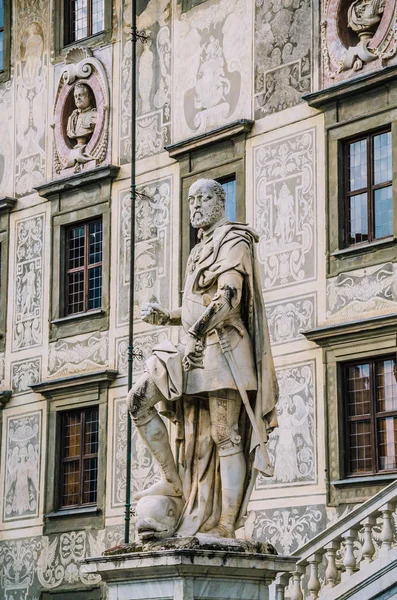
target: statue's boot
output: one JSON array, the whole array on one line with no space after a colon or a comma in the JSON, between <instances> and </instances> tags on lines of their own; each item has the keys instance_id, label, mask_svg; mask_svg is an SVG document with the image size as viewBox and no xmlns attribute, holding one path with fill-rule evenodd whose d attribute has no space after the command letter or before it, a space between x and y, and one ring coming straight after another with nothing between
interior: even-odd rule
<instances>
[{"instance_id":1,"label":"statue's boot","mask_svg":"<svg viewBox=\"0 0 397 600\"><path fill-rule=\"evenodd\" d=\"M243 451L239 453L227 456L220 456L220 467L222 490L222 503L221 516L218 525L205 533L218 537L231 538L235 538L235 525L241 506L243 495L246 470L246 463Z\"/></svg>"},{"instance_id":2,"label":"statue's boot","mask_svg":"<svg viewBox=\"0 0 397 600\"><path fill-rule=\"evenodd\" d=\"M160 416L156 413L150 421L142 425L137 425L138 430L145 443L159 467L161 480L157 482L145 490L134 494L134 498L138 500L143 497L157 495L177 497L183 497L183 489L181 480L178 474L171 448L166 427Z\"/></svg>"}]
</instances>

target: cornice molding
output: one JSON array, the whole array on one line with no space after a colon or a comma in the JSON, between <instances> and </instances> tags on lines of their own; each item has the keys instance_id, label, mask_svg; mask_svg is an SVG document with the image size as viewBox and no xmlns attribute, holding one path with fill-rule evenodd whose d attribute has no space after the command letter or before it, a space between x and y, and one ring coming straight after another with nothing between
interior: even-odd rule
<instances>
[{"instance_id":1,"label":"cornice molding","mask_svg":"<svg viewBox=\"0 0 397 600\"><path fill-rule=\"evenodd\" d=\"M10 400L12 394L12 390L0 390L0 410L4 409Z\"/></svg>"},{"instance_id":2,"label":"cornice molding","mask_svg":"<svg viewBox=\"0 0 397 600\"><path fill-rule=\"evenodd\" d=\"M34 188L38 193L39 195L48 199L61 193L77 189L107 179L114 179L117 175L120 169L120 166L110 165L106 165L90 170L82 171L76 174L58 179L55 179Z\"/></svg>"},{"instance_id":3,"label":"cornice molding","mask_svg":"<svg viewBox=\"0 0 397 600\"><path fill-rule=\"evenodd\" d=\"M91 389L99 389L109 387L118 374L118 370L108 369L103 371L78 374L68 377L51 380L48 380L33 384L30 386L33 391L42 395L48 399L54 399L63 395Z\"/></svg>"},{"instance_id":4,"label":"cornice molding","mask_svg":"<svg viewBox=\"0 0 397 600\"><path fill-rule=\"evenodd\" d=\"M164 147L166 151L168 151L170 157L178 160L183 155L194 150L200 149L224 140L229 139L242 134L246 134L250 132L254 124L254 120L243 119L239 120L208 132Z\"/></svg>"},{"instance_id":5,"label":"cornice molding","mask_svg":"<svg viewBox=\"0 0 397 600\"><path fill-rule=\"evenodd\" d=\"M390 314L363 320L346 322L329 325L302 332L303 335L310 341L314 342L322 347L329 347L339 343L347 343L361 339L366 340L384 335L393 333L397 335L397 314Z\"/></svg>"},{"instance_id":6,"label":"cornice molding","mask_svg":"<svg viewBox=\"0 0 397 600\"><path fill-rule=\"evenodd\" d=\"M0 198L0 214L10 212L15 206L17 202L17 199L12 197L5 196Z\"/></svg>"}]
</instances>

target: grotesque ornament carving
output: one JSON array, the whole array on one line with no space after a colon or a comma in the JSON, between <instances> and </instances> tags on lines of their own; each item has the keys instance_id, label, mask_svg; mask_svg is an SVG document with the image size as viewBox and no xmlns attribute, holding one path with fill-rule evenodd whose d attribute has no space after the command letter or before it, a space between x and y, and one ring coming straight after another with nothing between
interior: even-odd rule
<instances>
[{"instance_id":1,"label":"grotesque ornament carving","mask_svg":"<svg viewBox=\"0 0 397 600\"><path fill-rule=\"evenodd\" d=\"M54 169L56 173L68 174L68 170L78 171L84 166L88 168L94 167L105 161L109 155L108 141L109 137L109 92L107 76L102 64L88 49L74 48L67 53L65 61L65 68L60 79L54 113Z\"/></svg>"},{"instance_id":2,"label":"grotesque ornament carving","mask_svg":"<svg viewBox=\"0 0 397 600\"><path fill-rule=\"evenodd\" d=\"M359 70L363 67L363 62L370 62L376 59L376 55L372 53L368 47L368 42L372 39L378 25L379 25L384 9L384 4L385 0L355 0L350 6L348 12L348 27L357 34L360 40L356 47L349 47L344 62L344 68L353 68L353 70Z\"/></svg>"},{"instance_id":3,"label":"grotesque ornament carving","mask_svg":"<svg viewBox=\"0 0 397 600\"><path fill-rule=\"evenodd\" d=\"M277 425L275 408L277 386L255 253L257 235L246 224L229 222L225 215L225 191L218 182L202 178L191 186L188 199L191 225L198 230L200 241L192 251L188 263L182 306L170 312L155 301L142 307L142 320L155 325L182 326L186 338L177 349L169 340L156 343L146 364L147 368L130 391L127 401L135 426L158 466L160 480L136 494L137 531L143 538L169 536L191 536L197 533L229 538L235 537L235 530L241 526L258 471L269 478L273 473L265 443L271 430ZM178 425L180 469L176 463L171 448L166 427L160 413Z\"/></svg>"}]
</instances>

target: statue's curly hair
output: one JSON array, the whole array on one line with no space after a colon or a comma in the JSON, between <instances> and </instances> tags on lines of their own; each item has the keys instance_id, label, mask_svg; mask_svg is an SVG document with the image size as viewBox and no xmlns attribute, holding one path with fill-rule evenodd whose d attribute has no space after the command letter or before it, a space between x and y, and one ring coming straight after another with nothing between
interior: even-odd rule
<instances>
[{"instance_id":1,"label":"statue's curly hair","mask_svg":"<svg viewBox=\"0 0 397 600\"><path fill-rule=\"evenodd\" d=\"M215 192L219 200L224 204L225 204L226 200L226 193L222 185L217 181L213 179L207 178L200 178L193 184L191 185L204 184L211 185Z\"/></svg>"}]
</instances>

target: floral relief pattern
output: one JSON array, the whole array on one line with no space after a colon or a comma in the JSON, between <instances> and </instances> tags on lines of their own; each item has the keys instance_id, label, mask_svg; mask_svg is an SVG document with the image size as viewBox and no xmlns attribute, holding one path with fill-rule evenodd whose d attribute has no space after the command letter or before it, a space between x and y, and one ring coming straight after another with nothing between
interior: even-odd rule
<instances>
[{"instance_id":1,"label":"floral relief pattern","mask_svg":"<svg viewBox=\"0 0 397 600\"><path fill-rule=\"evenodd\" d=\"M143 0L138 8L137 23L139 30L143 32L147 39L144 44L139 44L137 50L137 91L136 154L138 159L153 155L163 151L164 146L171 142L171 36L170 19L171 3L167 0ZM122 163L129 162L131 154L131 69L132 47L130 37L131 2L127 1L124 7L124 18L123 53L121 64L121 78L122 82L121 101L121 118L120 149Z\"/></svg>"},{"instance_id":2,"label":"floral relief pattern","mask_svg":"<svg viewBox=\"0 0 397 600\"><path fill-rule=\"evenodd\" d=\"M286 508L281 508L273 510L256 511L250 511L247 518L247 522L245 526L246 534L252 534L255 539L270 542L280 554L288 555L304 544L325 528L325 507L320 505L308 506Z\"/></svg>"},{"instance_id":3,"label":"floral relief pattern","mask_svg":"<svg viewBox=\"0 0 397 600\"><path fill-rule=\"evenodd\" d=\"M36 358L28 359L12 363L11 368L11 377L13 393L15 394L22 393L29 390L31 384L38 383L41 378L41 364L42 360L40 356Z\"/></svg>"},{"instance_id":4,"label":"floral relief pattern","mask_svg":"<svg viewBox=\"0 0 397 600\"><path fill-rule=\"evenodd\" d=\"M48 371L50 378L54 378L70 376L76 373L82 373L99 370L108 365L108 348L109 344L107 332L96 332L92 334L87 334L70 338L66 338L50 344L48 367Z\"/></svg>"},{"instance_id":5,"label":"floral relief pattern","mask_svg":"<svg viewBox=\"0 0 397 600\"><path fill-rule=\"evenodd\" d=\"M16 260L15 293L13 323L14 321L12 347L13 351L40 345L42 341L42 312L43 290L43 261L44 245L43 240L45 215L34 216L16 222Z\"/></svg>"},{"instance_id":6,"label":"floral relief pattern","mask_svg":"<svg viewBox=\"0 0 397 600\"><path fill-rule=\"evenodd\" d=\"M311 0L255 0L255 55L256 59L255 70L255 118L259 119L270 114L294 106L302 101L302 94L310 92L311 88L311 61L312 29Z\"/></svg>"},{"instance_id":7,"label":"floral relief pattern","mask_svg":"<svg viewBox=\"0 0 397 600\"><path fill-rule=\"evenodd\" d=\"M134 336L134 349L137 355L133 363L133 378L134 380L142 374L145 364L145 360L150 356L153 346L169 338L169 330L162 328L161 330L148 333L139 333ZM116 353L117 359L117 369L120 375L126 375L128 366L128 338L125 337L118 340Z\"/></svg>"},{"instance_id":8,"label":"floral relief pattern","mask_svg":"<svg viewBox=\"0 0 397 600\"><path fill-rule=\"evenodd\" d=\"M270 478L259 477L257 483L257 489L262 489L269 485L273 487L311 483L316 480L315 431L314 361L309 361L301 364L276 370L280 393L280 398L277 405L278 427L269 435L268 448L274 470L274 476Z\"/></svg>"},{"instance_id":9,"label":"floral relief pattern","mask_svg":"<svg viewBox=\"0 0 397 600\"><path fill-rule=\"evenodd\" d=\"M384 314L390 314L395 312L397 308L397 266L391 262L380 266L370 267L348 273L343 273L334 278L329 279L327 283L327 319L337 322L349 321Z\"/></svg>"},{"instance_id":10,"label":"floral relief pattern","mask_svg":"<svg viewBox=\"0 0 397 600\"><path fill-rule=\"evenodd\" d=\"M316 275L316 247L315 208L314 201L316 190L314 175L314 160L316 149L315 129L311 129L279 141L265 144L255 149L254 160L255 167L256 195L255 227L260 235L258 258L263 272L263 281L265 290L278 288L315 279Z\"/></svg>"},{"instance_id":11,"label":"floral relief pattern","mask_svg":"<svg viewBox=\"0 0 397 600\"><path fill-rule=\"evenodd\" d=\"M168 177L157 181L150 182L138 188L138 198L136 208L135 286L134 319L140 319L140 307L144 302L153 301L158 301L168 306L170 262L169 249L170 240L171 178ZM128 324L128 315L130 247L130 229L131 209L129 192L123 192L120 196L120 260L118 290L118 325Z\"/></svg>"},{"instance_id":12,"label":"floral relief pattern","mask_svg":"<svg viewBox=\"0 0 397 600\"><path fill-rule=\"evenodd\" d=\"M266 303L266 309L269 328L269 332L272 344L276 345L305 338L301 332L315 327L316 315L316 295L312 294L303 297L293 298L286 302L282 301L270 302Z\"/></svg>"},{"instance_id":13,"label":"floral relief pattern","mask_svg":"<svg viewBox=\"0 0 397 600\"><path fill-rule=\"evenodd\" d=\"M122 506L125 501L126 467L126 456L125 451L127 432L127 409L125 398L115 400L114 407L113 459L112 507ZM153 462L151 454L142 441L135 427L133 427L132 436L132 471L131 492L134 493L147 488L153 483L159 479L158 471L156 466Z\"/></svg>"},{"instance_id":14,"label":"floral relief pattern","mask_svg":"<svg viewBox=\"0 0 397 600\"><path fill-rule=\"evenodd\" d=\"M6 436L6 455L4 497L4 509L3 520L8 521L17 518L29 518L38 516L38 500L40 476L41 419L43 414L39 411L22 417L9 417L7 421Z\"/></svg>"}]
</instances>

